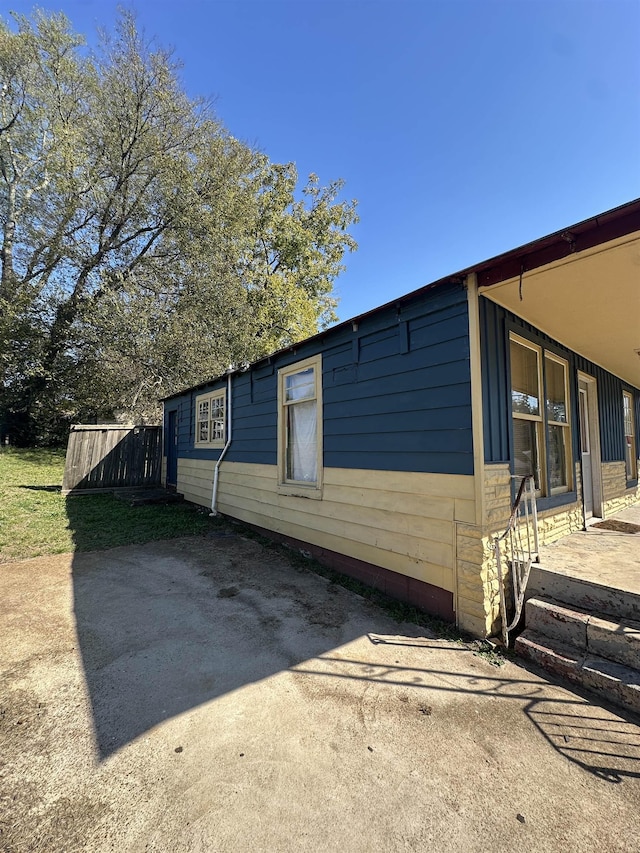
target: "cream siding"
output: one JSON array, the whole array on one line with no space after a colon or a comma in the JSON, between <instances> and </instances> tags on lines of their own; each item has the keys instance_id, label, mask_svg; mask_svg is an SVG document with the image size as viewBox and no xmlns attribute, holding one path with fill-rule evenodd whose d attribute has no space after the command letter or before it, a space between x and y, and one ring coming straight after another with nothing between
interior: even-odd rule
<instances>
[{"instance_id":1,"label":"cream siding","mask_svg":"<svg viewBox=\"0 0 640 853\"><path fill-rule=\"evenodd\" d=\"M269 530L376 565L455 593L455 561L456 523L475 518L474 480L472 476L389 471L324 468L323 500L309 500L302 497L278 494L277 466L229 462L220 467L219 509L224 514ZM214 461L178 459L178 489L186 499L205 506L210 504Z\"/></svg>"}]
</instances>

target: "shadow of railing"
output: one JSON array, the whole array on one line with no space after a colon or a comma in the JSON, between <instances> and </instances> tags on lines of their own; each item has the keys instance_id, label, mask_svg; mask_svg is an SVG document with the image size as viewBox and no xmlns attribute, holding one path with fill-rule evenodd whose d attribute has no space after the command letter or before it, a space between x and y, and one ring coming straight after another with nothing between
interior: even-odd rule
<instances>
[{"instance_id":1,"label":"shadow of railing","mask_svg":"<svg viewBox=\"0 0 640 853\"><path fill-rule=\"evenodd\" d=\"M324 656L303 663L295 669L306 674L355 681L375 682L407 688L420 688L430 691L489 697L521 703L522 711L547 743L566 758L599 778L619 784L625 777L640 778L640 727L635 719L620 709L611 711L575 693L566 693L572 698L557 698L558 689L541 679L527 679L527 669L522 668L523 678L504 678L426 668L413 668L396 665L375 666L365 661ZM417 645L425 649L442 649L441 645L427 641ZM385 642L377 636L376 643ZM397 645L395 637L390 642Z\"/></svg>"}]
</instances>

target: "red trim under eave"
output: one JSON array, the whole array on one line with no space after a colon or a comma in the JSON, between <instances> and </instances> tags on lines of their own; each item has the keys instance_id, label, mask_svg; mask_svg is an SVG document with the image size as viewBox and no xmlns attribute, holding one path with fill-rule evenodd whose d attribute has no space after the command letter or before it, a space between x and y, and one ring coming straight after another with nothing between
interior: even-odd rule
<instances>
[{"instance_id":1,"label":"red trim under eave","mask_svg":"<svg viewBox=\"0 0 640 853\"><path fill-rule=\"evenodd\" d=\"M523 272L529 271L576 253L640 230L640 199L636 199L618 207L497 256L430 283L368 311L330 327L310 337L260 358L247 367L252 368L288 352L294 352L300 347L325 337L395 306L399 307L432 289L448 283L461 283L468 275L476 273L479 288L486 287L518 276ZM182 389L159 400L164 402L212 384L222 378L224 373L196 385ZM241 369L233 369L232 374L241 373Z\"/></svg>"},{"instance_id":2,"label":"red trim under eave","mask_svg":"<svg viewBox=\"0 0 640 853\"><path fill-rule=\"evenodd\" d=\"M476 272L478 287L485 287L517 277L523 272L527 272L561 259L616 239L640 230L640 199L629 204L560 231L473 267L467 272Z\"/></svg>"}]
</instances>

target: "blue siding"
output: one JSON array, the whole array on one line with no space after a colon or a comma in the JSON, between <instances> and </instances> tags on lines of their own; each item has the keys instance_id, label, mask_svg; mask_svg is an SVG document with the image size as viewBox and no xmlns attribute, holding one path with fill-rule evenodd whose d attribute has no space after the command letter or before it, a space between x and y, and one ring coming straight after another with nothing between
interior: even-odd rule
<instances>
[{"instance_id":1,"label":"blue siding","mask_svg":"<svg viewBox=\"0 0 640 853\"><path fill-rule=\"evenodd\" d=\"M509 462L509 434L508 414L510 410L510 402L507 378L507 345L508 337L505 327L505 312L487 299L479 297L479 320L480 330L483 412L484 453L486 462Z\"/></svg>"},{"instance_id":2,"label":"blue siding","mask_svg":"<svg viewBox=\"0 0 640 853\"><path fill-rule=\"evenodd\" d=\"M577 370L581 371L594 377L597 381L602 462L624 460L624 438L622 396L623 389L634 392L638 409L640 392L589 360L573 352L515 315L488 299L480 296L480 326L483 382L484 451L486 462L506 462L510 460L509 444L511 412L508 372L508 337L511 330L568 359L571 379L574 457L578 459L578 444L575 434L578 422L576 407L577 393Z\"/></svg>"},{"instance_id":3,"label":"blue siding","mask_svg":"<svg viewBox=\"0 0 640 853\"><path fill-rule=\"evenodd\" d=\"M354 364L352 348L343 345L324 358L324 436L325 466L336 467L469 474L473 473L468 326L466 293L460 286L448 285L413 303L399 315L388 312L376 319L379 328L361 327L358 332L358 360Z\"/></svg>"},{"instance_id":4,"label":"blue siding","mask_svg":"<svg viewBox=\"0 0 640 853\"><path fill-rule=\"evenodd\" d=\"M230 461L277 464L277 370L320 352L323 357L323 380L324 466L336 467L465 474L473 474L468 318L466 292L461 285L453 283L437 287L400 307L382 310L363 320L358 329L342 328L273 358L273 362L259 364L248 372L233 376L233 439L226 458ZM178 404L180 432L179 456L215 460L220 452L194 449L194 399L204 389L197 389L169 402L171 408ZM226 380L218 380L211 388L223 387Z\"/></svg>"}]
</instances>

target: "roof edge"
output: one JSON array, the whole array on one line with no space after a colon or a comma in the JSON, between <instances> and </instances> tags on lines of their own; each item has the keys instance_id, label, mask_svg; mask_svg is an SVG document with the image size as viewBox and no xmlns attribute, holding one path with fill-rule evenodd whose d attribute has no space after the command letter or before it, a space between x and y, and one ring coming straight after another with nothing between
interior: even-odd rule
<instances>
[{"instance_id":1,"label":"roof edge","mask_svg":"<svg viewBox=\"0 0 640 853\"><path fill-rule=\"evenodd\" d=\"M378 313L403 304L422 295L431 289L450 283L459 283L472 274L476 274L479 288L484 288L576 253L640 230L640 197L624 204L478 263L418 288L367 311L352 317L302 340L260 358L245 367L231 370L162 398L161 403L205 387L229 375L235 375L324 337L348 326L362 321Z\"/></svg>"}]
</instances>

